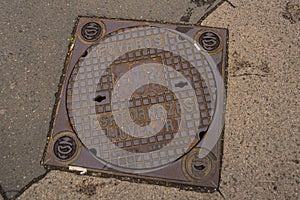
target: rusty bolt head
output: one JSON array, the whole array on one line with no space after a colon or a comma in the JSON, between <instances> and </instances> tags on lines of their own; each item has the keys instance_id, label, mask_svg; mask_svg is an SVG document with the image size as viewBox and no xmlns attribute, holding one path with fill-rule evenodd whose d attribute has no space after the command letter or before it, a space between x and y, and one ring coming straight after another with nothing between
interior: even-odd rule
<instances>
[{"instance_id":1,"label":"rusty bolt head","mask_svg":"<svg viewBox=\"0 0 300 200\"><path fill-rule=\"evenodd\" d=\"M59 138L55 141L53 148L54 155L59 159L65 161L69 160L75 155L77 150L77 146L75 141L72 137L68 136L63 136Z\"/></svg>"},{"instance_id":2,"label":"rusty bolt head","mask_svg":"<svg viewBox=\"0 0 300 200\"><path fill-rule=\"evenodd\" d=\"M89 42L92 41L96 40L101 35L102 29L100 25L98 23L94 22L90 22L86 24L82 27L81 32L81 34L84 40L89 41Z\"/></svg>"},{"instance_id":3,"label":"rusty bolt head","mask_svg":"<svg viewBox=\"0 0 300 200\"><path fill-rule=\"evenodd\" d=\"M199 38L199 43L204 50L208 52L212 52L218 49L220 45L220 39L218 35L212 32L205 32L201 34Z\"/></svg>"}]
</instances>

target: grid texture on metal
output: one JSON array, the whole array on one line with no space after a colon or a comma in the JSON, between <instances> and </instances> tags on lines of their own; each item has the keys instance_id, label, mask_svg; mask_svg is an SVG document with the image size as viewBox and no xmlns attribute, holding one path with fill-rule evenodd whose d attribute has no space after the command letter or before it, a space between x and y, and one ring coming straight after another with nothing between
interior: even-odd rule
<instances>
[{"instance_id":1,"label":"grid texture on metal","mask_svg":"<svg viewBox=\"0 0 300 200\"><path fill-rule=\"evenodd\" d=\"M226 75L226 43L228 32L223 29L195 26L126 20L118 20L90 17L80 17L72 37L59 92L56 101L44 156L42 161L45 166L51 168L56 167L85 172L90 171L152 181L160 181L183 186L199 186L217 189L220 179L220 174L222 138L224 123L225 96L224 79Z\"/></svg>"},{"instance_id":2,"label":"grid texture on metal","mask_svg":"<svg viewBox=\"0 0 300 200\"><path fill-rule=\"evenodd\" d=\"M104 42L90 48L85 56L81 58L75 67L69 81L67 93L67 107L72 126L85 146L99 158L104 158L112 164L128 168L154 168L173 161L189 150L185 145L197 141L199 132L207 130L214 111L215 95L215 87L214 77L207 61L191 43L186 41L180 34L168 33L163 29L149 27L126 28L110 34ZM151 117L149 113L152 105L159 104L163 106L167 112L167 122L160 132L150 137L144 138L136 138L119 129L114 122L111 112L115 109L120 109L126 102L111 103L111 95L114 85L120 76L129 70L144 63L160 63L170 67L184 75L191 85L196 93L201 115L198 132L177 132L180 119L180 110L177 99L169 89L155 84L149 84L140 88L133 94L128 106L132 112L131 116L136 123L141 126L149 123ZM180 139L173 141L173 145L162 151L158 151L173 139L175 134L179 134ZM125 156L118 153L119 149L140 154L136 156ZM176 79L175 75L167 72L166 80ZM187 121L187 126L195 119L191 116ZM105 98L100 102L94 101L99 96ZM186 96L180 98L189 98L189 92L187 89ZM186 143L182 143L182 139L187 139ZM185 84L178 82L178 87ZM124 45L120 47L119 42Z\"/></svg>"}]
</instances>

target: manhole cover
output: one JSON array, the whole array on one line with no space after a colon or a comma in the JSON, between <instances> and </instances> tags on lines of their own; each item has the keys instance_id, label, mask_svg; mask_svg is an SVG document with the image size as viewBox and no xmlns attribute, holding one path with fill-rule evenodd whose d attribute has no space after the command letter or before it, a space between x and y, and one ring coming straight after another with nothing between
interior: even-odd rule
<instances>
[{"instance_id":1,"label":"manhole cover","mask_svg":"<svg viewBox=\"0 0 300 200\"><path fill-rule=\"evenodd\" d=\"M225 90L223 85L225 69L227 30L197 26L176 25L134 21L125 21L94 18L80 18L70 45L70 51L67 58L60 94L57 100L48 142L43 161L46 166L67 167L71 169L83 169L155 181L162 181L184 185L190 185L217 188L219 183L219 171L221 156L221 138L223 129L224 115Z\"/></svg>"}]
</instances>

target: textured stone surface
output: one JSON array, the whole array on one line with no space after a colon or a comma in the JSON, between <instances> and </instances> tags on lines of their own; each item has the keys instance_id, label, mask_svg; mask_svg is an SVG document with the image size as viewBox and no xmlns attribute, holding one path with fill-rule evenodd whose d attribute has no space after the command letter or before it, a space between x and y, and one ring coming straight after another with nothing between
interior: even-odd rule
<instances>
[{"instance_id":1,"label":"textured stone surface","mask_svg":"<svg viewBox=\"0 0 300 200\"><path fill-rule=\"evenodd\" d=\"M36 184L32 185L19 199L47 199L51 196L52 199L93 199L120 199L118 200L127 199L196 199L217 199L220 195L216 193L212 194L203 194L195 192L180 190L176 188L153 185L138 183L132 183L111 178L99 178L88 176L82 176L64 172L52 171L43 179ZM47 185L47 189L43 188Z\"/></svg>"},{"instance_id":2,"label":"textured stone surface","mask_svg":"<svg viewBox=\"0 0 300 200\"><path fill-rule=\"evenodd\" d=\"M224 3L204 21L203 25L228 28L230 33L229 46L229 77L223 164L220 189L226 199L297 199L299 191L299 115L299 33L300 29L299 14L299 4L296 0L286 1L261 1L231 0L236 8ZM179 22L193 4L188 1L159 1L159 3L150 1L86 1L74 6L71 1L44 2L34 1L16 1L4 2L0 9L1 26L6 28L0 31L2 47L0 51L1 89L0 97L2 101L0 110L1 128L1 170L0 183L5 190L16 190L44 171L37 163L42 153L55 93L67 49L68 41L74 20L79 14L138 19L161 20L172 22ZM23 193L20 199L47 199L52 195L57 198L87 198L78 185L92 184L91 188L96 188L91 197L95 199L132 199L136 197L144 199L222 199L218 193L210 194L183 191L173 188L151 185L135 184L124 181L74 175L69 173L55 171L50 173ZM193 11L189 23L196 23L199 19L197 12Z\"/></svg>"},{"instance_id":3,"label":"textured stone surface","mask_svg":"<svg viewBox=\"0 0 300 200\"><path fill-rule=\"evenodd\" d=\"M187 8L194 7L190 21L195 23L203 14L201 7L197 7L197 1L191 3L189 0L173 2L165 1L140 1L136 0L118 1L97 1L85 0L75 4L73 1L43 1L33 0L28 2L23 0L19 1L2 1L0 9L0 24L2 28L0 32L1 41L0 58L0 67L1 80L0 97L1 101L0 110L1 130L0 147L1 157L0 170L5 173L0 173L0 183L9 197L14 195L34 178L46 172L39 164L43 152L50 119L58 84L67 50L70 35L74 22L78 15L103 16L115 18L141 19L178 22L185 13ZM220 2L218 0L209 2Z\"/></svg>"}]
</instances>

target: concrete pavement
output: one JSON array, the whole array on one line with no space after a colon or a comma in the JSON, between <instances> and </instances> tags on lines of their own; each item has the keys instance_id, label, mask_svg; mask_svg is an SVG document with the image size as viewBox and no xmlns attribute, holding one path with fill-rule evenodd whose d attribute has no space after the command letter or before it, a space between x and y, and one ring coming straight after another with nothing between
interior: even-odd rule
<instances>
[{"instance_id":1,"label":"concrete pavement","mask_svg":"<svg viewBox=\"0 0 300 200\"><path fill-rule=\"evenodd\" d=\"M229 46L229 77L223 164L220 189L226 199L297 199L299 191L299 118L300 114L299 101L299 36L300 31L299 12L300 5L296 0L286 1L242 1L232 1L236 8L225 3L209 16L201 25L228 28L230 33ZM2 162L0 183L9 196L16 194L18 190L35 177L45 172L37 163L42 153L55 93L67 49L68 42L74 19L79 15L90 15L136 19L161 20L178 23L186 13L186 9L195 6L189 1L172 1L146 2L132 1L102 1L82 1L79 6L67 1L60 1L55 3L34 1L27 2L23 1L4 2L1 11L1 26L6 28L0 31L2 41L1 58L1 115L2 125L1 150ZM44 178L27 189L19 198L24 199L84 199L88 197L95 199L222 199L218 193L206 194L179 190L175 188L144 184L137 184L113 179L82 176L64 172L52 171ZM199 18L196 7L190 18L190 23L196 23Z\"/></svg>"},{"instance_id":2,"label":"concrete pavement","mask_svg":"<svg viewBox=\"0 0 300 200\"><path fill-rule=\"evenodd\" d=\"M0 31L1 43L0 58L1 90L0 95L1 103L0 108L1 130L0 147L1 157L0 170L5 173L0 173L0 184L5 191L7 196L12 197L33 179L45 173L44 168L39 164L45 144L52 110L59 80L68 48L69 38L76 18L80 15L87 15L104 16L114 18L140 19L172 21L179 21L189 7L195 7L194 11L200 11L192 16L190 20L195 23L201 16L201 12L195 3L188 1L178 1L170 3L169 1L138 1L134 0L124 1L96 1L86 0L76 3L72 1L41 1L37 0L29 1L13 1L1 1L0 12L0 23L2 27Z\"/></svg>"}]
</instances>

